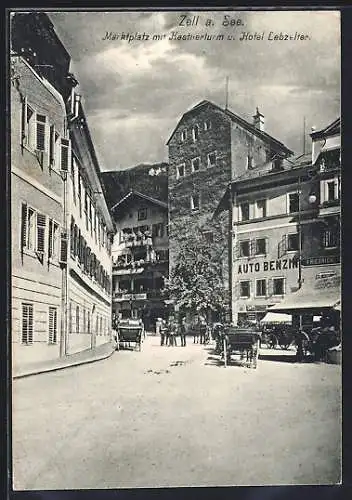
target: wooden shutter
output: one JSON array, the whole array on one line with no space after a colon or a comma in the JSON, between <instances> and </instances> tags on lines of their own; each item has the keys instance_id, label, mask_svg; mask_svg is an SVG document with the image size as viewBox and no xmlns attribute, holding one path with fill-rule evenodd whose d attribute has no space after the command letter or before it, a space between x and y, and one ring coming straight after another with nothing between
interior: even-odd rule
<instances>
[{"instance_id":1,"label":"wooden shutter","mask_svg":"<svg viewBox=\"0 0 352 500\"><path fill-rule=\"evenodd\" d=\"M287 235L283 235L283 236L281 240L278 244L278 257L279 259L286 254L287 250Z\"/></svg>"},{"instance_id":2,"label":"wooden shutter","mask_svg":"<svg viewBox=\"0 0 352 500\"><path fill-rule=\"evenodd\" d=\"M22 307L22 343L27 344L32 344L33 342L33 305L31 304L24 304L23 302Z\"/></svg>"},{"instance_id":3,"label":"wooden shutter","mask_svg":"<svg viewBox=\"0 0 352 500\"><path fill-rule=\"evenodd\" d=\"M75 252L74 253L75 247L75 239L74 230L75 228L74 219L71 215L70 233L70 252L71 256L74 256Z\"/></svg>"},{"instance_id":4,"label":"wooden shutter","mask_svg":"<svg viewBox=\"0 0 352 500\"><path fill-rule=\"evenodd\" d=\"M21 250L27 246L27 216L28 212L26 203L22 203L21 220Z\"/></svg>"},{"instance_id":5,"label":"wooden shutter","mask_svg":"<svg viewBox=\"0 0 352 500\"><path fill-rule=\"evenodd\" d=\"M36 149L39 151L45 151L46 128L46 116L44 115L37 114L36 133Z\"/></svg>"},{"instance_id":6,"label":"wooden shutter","mask_svg":"<svg viewBox=\"0 0 352 500\"><path fill-rule=\"evenodd\" d=\"M56 344L57 340L57 308L55 307L49 307L49 344Z\"/></svg>"},{"instance_id":7,"label":"wooden shutter","mask_svg":"<svg viewBox=\"0 0 352 500\"><path fill-rule=\"evenodd\" d=\"M50 219L49 220L48 239L48 258L51 258L53 255L53 244L54 246L53 237L54 222Z\"/></svg>"},{"instance_id":8,"label":"wooden shutter","mask_svg":"<svg viewBox=\"0 0 352 500\"><path fill-rule=\"evenodd\" d=\"M55 161L55 143L56 145L55 138L55 127L56 126L52 125L50 127L50 141L49 160L49 166L51 167L54 165Z\"/></svg>"},{"instance_id":9,"label":"wooden shutter","mask_svg":"<svg viewBox=\"0 0 352 500\"><path fill-rule=\"evenodd\" d=\"M45 249L45 238L46 220L46 216L43 214L37 213L37 240L36 251L40 253L44 253Z\"/></svg>"},{"instance_id":10,"label":"wooden shutter","mask_svg":"<svg viewBox=\"0 0 352 500\"><path fill-rule=\"evenodd\" d=\"M69 161L69 149L70 143L69 139L67 139L61 138L61 170L66 172L68 171Z\"/></svg>"},{"instance_id":11,"label":"wooden shutter","mask_svg":"<svg viewBox=\"0 0 352 500\"><path fill-rule=\"evenodd\" d=\"M26 144L27 140L27 136L28 132L27 127L27 105L28 107L27 101L27 97L24 97L22 101L22 116L21 129L21 133L22 145Z\"/></svg>"},{"instance_id":12,"label":"wooden shutter","mask_svg":"<svg viewBox=\"0 0 352 500\"><path fill-rule=\"evenodd\" d=\"M65 264L67 263L67 258L68 242L67 233L63 231L62 233L61 231L60 246L60 263Z\"/></svg>"}]
</instances>

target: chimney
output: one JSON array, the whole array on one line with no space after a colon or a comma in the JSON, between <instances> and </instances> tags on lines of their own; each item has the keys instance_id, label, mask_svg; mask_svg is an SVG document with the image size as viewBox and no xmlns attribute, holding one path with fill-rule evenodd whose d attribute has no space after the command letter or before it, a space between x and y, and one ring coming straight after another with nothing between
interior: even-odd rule
<instances>
[{"instance_id":1,"label":"chimney","mask_svg":"<svg viewBox=\"0 0 352 500\"><path fill-rule=\"evenodd\" d=\"M264 120L264 115L259 112L258 107L256 109L256 113L253 117L253 124L258 130L263 131L264 131L264 125L265 121Z\"/></svg>"}]
</instances>

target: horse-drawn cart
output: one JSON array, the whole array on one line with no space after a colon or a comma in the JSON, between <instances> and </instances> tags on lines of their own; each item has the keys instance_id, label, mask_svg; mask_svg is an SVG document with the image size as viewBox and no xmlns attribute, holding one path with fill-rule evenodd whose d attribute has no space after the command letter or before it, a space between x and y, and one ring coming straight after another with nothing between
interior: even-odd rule
<instances>
[{"instance_id":1,"label":"horse-drawn cart","mask_svg":"<svg viewBox=\"0 0 352 500\"><path fill-rule=\"evenodd\" d=\"M235 355L239 356L239 361L249 367L256 368L257 366L259 351L260 333L254 328L243 328L232 326L224 328L224 329L221 335L222 339L222 352L221 354L223 358L225 368L231 361L231 357Z\"/></svg>"},{"instance_id":2,"label":"horse-drawn cart","mask_svg":"<svg viewBox=\"0 0 352 500\"><path fill-rule=\"evenodd\" d=\"M125 348L127 347L131 347L131 343L134 344L134 347L141 351L143 332L143 326L138 321L131 321L121 322L117 329L117 348L118 350L121 346Z\"/></svg>"}]
</instances>

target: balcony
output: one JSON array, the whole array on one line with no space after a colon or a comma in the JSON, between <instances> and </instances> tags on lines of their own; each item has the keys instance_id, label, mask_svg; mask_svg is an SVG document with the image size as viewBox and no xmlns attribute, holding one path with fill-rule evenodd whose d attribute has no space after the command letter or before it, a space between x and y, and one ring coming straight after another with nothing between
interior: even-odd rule
<instances>
[{"instance_id":1,"label":"balcony","mask_svg":"<svg viewBox=\"0 0 352 500\"><path fill-rule=\"evenodd\" d=\"M146 300L147 298L147 293L131 293L127 291L117 291L119 292L114 292L113 296L113 300L116 302L129 301Z\"/></svg>"}]
</instances>

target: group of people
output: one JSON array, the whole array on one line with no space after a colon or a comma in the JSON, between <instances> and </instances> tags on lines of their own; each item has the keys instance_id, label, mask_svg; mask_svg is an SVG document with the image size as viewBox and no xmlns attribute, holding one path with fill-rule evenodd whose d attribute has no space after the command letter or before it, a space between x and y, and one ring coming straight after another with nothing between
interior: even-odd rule
<instances>
[{"instance_id":1,"label":"group of people","mask_svg":"<svg viewBox=\"0 0 352 500\"><path fill-rule=\"evenodd\" d=\"M194 323L190 324L187 321L186 317L183 317L178 320L174 316L170 315L167 321L161 318L157 318L156 323L156 334L160 336L160 346L177 346L177 337L180 337L180 346L186 346L186 337L190 330L193 334L193 342L204 344L209 340L208 328L207 323L204 317L200 316L197 317Z\"/></svg>"}]
</instances>

